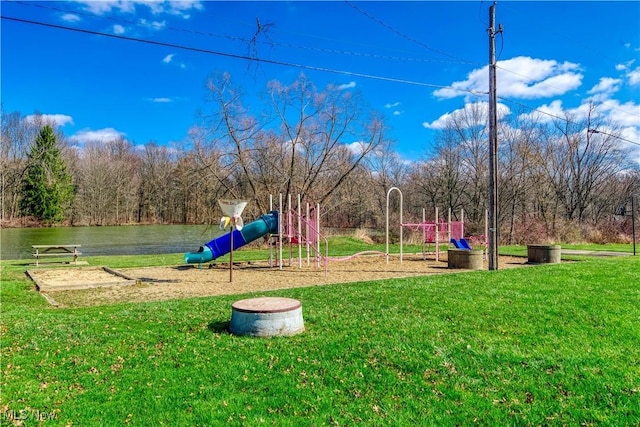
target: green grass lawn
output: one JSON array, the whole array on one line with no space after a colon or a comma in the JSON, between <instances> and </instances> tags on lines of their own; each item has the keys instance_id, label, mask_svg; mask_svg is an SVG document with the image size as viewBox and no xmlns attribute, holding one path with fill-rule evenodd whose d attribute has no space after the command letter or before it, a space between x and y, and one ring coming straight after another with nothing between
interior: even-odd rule
<instances>
[{"instance_id":1,"label":"green grass lawn","mask_svg":"<svg viewBox=\"0 0 640 427\"><path fill-rule=\"evenodd\" d=\"M561 249L572 250L578 250L596 252L616 252L628 254L633 254L633 244L561 244ZM500 254L506 254L527 257L527 245L512 245L510 246L500 246ZM564 257L570 259L585 259L585 255L568 255ZM637 255L640 255L640 242L636 246Z\"/></svg>"},{"instance_id":2,"label":"green grass lawn","mask_svg":"<svg viewBox=\"0 0 640 427\"><path fill-rule=\"evenodd\" d=\"M525 268L293 289L265 294L296 298L302 301L306 332L293 337L264 339L232 336L227 332L232 302L252 295L225 296L162 302L58 310L47 305L24 275L24 262L3 262L1 292L1 367L0 425L12 425L14 417L24 417L23 425L177 426L258 425L296 426L345 425L400 426L431 425L577 425L640 426L640 257L615 257ZM130 266L180 264L181 254L157 256L88 258L91 265L105 264L115 268ZM238 251L239 256L253 257L256 253Z\"/></svg>"}]
</instances>

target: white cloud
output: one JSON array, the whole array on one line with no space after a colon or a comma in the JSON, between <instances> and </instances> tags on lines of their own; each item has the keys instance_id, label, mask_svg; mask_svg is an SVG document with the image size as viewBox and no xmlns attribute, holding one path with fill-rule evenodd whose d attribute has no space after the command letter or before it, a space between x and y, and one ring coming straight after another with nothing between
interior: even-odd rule
<instances>
[{"instance_id":1,"label":"white cloud","mask_svg":"<svg viewBox=\"0 0 640 427\"><path fill-rule=\"evenodd\" d=\"M543 98L556 96L565 94L571 90L578 88L582 82L583 75L574 73L564 73L562 74L549 77L544 80L529 86L522 82L513 82L511 86L502 90L498 89L498 95L502 96L519 97L527 99ZM503 81L500 85L504 85Z\"/></svg>"},{"instance_id":2,"label":"white cloud","mask_svg":"<svg viewBox=\"0 0 640 427\"><path fill-rule=\"evenodd\" d=\"M83 5L85 9L95 14L101 15L109 13L114 10L123 13L131 13L135 11L135 3L137 2L132 1L110 0L94 1L96 0L77 0L74 2Z\"/></svg>"},{"instance_id":3,"label":"white cloud","mask_svg":"<svg viewBox=\"0 0 640 427\"><path fill-rule=\"evenodd\" d=\"M339 90L343 90L356 87L356 82L354 81L352 81L347 84L343 84L338 86L337 89Z\"/></svg>"},{"instance_id":4,"label":"white cloud","mask_svg":"<svg viewBox=\"0 0 640 427\"><path fill-rule=\"evenodd\" d=\"M174 101L170 98L166 97L158 97L152 99L152 102L157 103L170 103Z\"/></svg>"},{"instance_id":5,"label":"white cloud","mask_svg":"<svg viewBox=\"0 0 640 427\"><path fill-rule=\"evenodd\" d=\"M190 11L195 10L200 11L204 9L201 0L178 0L176 1L171 1L167 2L169 6L168 9L168 13L175 15L179 15L185 19L190 19Z\"/></svg>"},{"instance_id":6,"label":"white cloud","mask_svg":"<svg viewBox=\"0 0 640 427\"><path fill-rule=\"evenodd\" d=\"M66 13L62 15L61 19L66 22L73 23L81 21L81 17L75 14L71 13Z\"/></svg>"},{"instance_id":7,"label":"white cloud","mask_svg":"<svg viewBox=\"0 0 640 427\"><path fill-rule=\"evenodd\" d=\"M630 70L632 65L635 63L635 58L624 63L617 64L616 63L615 68L617 71L621 71Z\"/></svg>"},{"instance_id":8,"label":"white cloud","mask_svg":"<svg viewBox=\"0 0 640 427\"><path fill-rule=\"evenodd\" d=\"M163 5L163 3L167 4L170 2L150 1L143 1L145 2L141 4L143 4L149 8L152 14L157 15L158 15L162 14L165 10L165 5Z\"/></svg>"},{"instance_id":9,"label":"white cloud","mask_svg":"<svg viewBox=\"0 0 640 427\"><path fill-rule=\"evenodd\" d=\"M612 141L619 145L617 147L627 150L627 159L636 162L640 165L640 146L638 145L640 142L640 127L636 126L630 126L614 129L607 126L602 126L596 129L606 137L613 136Z\"/></svg>"},{"instance_id":10,"label":"white cloud","mask_svg":"<svg viewBox=\"0 0 640 427\"><path fill-rule=\"evenodd\" d=\"M477 102L471 103L466 103L464 107L453 111L453 112L444 114L434 121L430 123L428 122L422 122L422 127L429 129L444 129L451 119L458 115L472 115L480 108L484 117L488 116L489 105L488 102L481 101ZM510 109L506 105L498 103L496 107L498 119L499 119L511 113Z\"/></svg>"},{"instance_id":11,"label":"white cloud","mask_svg":"<svg viewBox=\"0 0 640 427\"><path fill-rule=\"evenodd\" d=\"M633 70L628 72L627 75L628 80L630 85L640 85L640 67L637 67Z\"/></svg>"},{"instance_id":12,"label":"white cloud","mask_svg":"<svg viewBox=\"0 0 640 427\"><path fill-rule=\"evenodd\" d=\"M74 125L72 117L67 115L61 114L39 114L35 115L31 115L25 116L24 120L30 123L35 123L39 120L45 123L52 123L57 126L64 126L68 124Z\"/></svg>"},{"instance_id":13,"label":"white cloud","mask_svg":"<svg viewBox=\"0 0 640 427\"><path fill-rule=\"evenodd\" d=\"M430 123L426 121L422 123L422 126L427 129L444 129L446 126L447 121L451 118L452 114L453 113L446 113L444 114L434 121Z\"/></svg>"},{"instance_id":14,"label":"white cloud","mask_svg":"<svg viewBox=\"0 0 640 427\"><path fill-rule=\"evenodd\" d=\"M599 82L591 89L586 93L592 95L591 100L595 102L602 102L608 99L615 93L619 91L622 80L608 77L602 77Z\"/></svg>"},{"instance_id":15,"label":"white cloud","mask_svg":"<svg viewBox=\"0 0 640 427\"><path fill-rule=\"evenodd\" d=\"M85 9L95 14L103 15L115 12L126 14L134 13L137 7L146 8L154 15L166 14L179 16L185 19L189 19L193 10L203 10L203 6L201 0L184 0L170 1L136 0L132 1L116 0L76 0L75 3L79 4Z\"/></svg>"},{"instance_id":16,"label":"white cloud","mask_svg":"<svg viewBox=\"0 0 640 427\"><path fill-rule=\"evenodd\" d=\"M125 27L119 24L115 24L114 26L113 24L113 30L114 34L120 35L125 33Z\"/></svg>"},{"instance_id":17,"label":"white cloud","mask_svg":"<svg viewBox=\"0 0 640 427\"><path fill-rule=\"evenodd\" d=\"M162 62L166 64L171 64L172 62L176 66L182 69L183 69L187 68L185 64L181 62L177 62L174 60L175 56L175 54L168 54L163 58Z\"/></svg>"},{"instance_id":18,"label":"white cloud","mask_svg":"<svg viewBox=\"0 0 640 427\"><path fill-rule=\"evenodd\" d=\"M583 76L579 71L579 65L568 62L560 63L554 60L544 60L521 56L507 60L497 62L497 91L499 96L530 99L549 97L563 94L580 86ZM452 83L449 88L438 89L434 93L436 97L444 99L460 96L468 97L473 94L488 94L488 66L469 72L466 80Z\"/></svg>"},{"instance_id":19,"label":"white cloud","mask_svg":"<svg viewBox=\"0 0 640 427\"><path fill-rule=\"evenodd\" d=\"M590 113L592 118L598 117L607 122L615 123L625 129L624 132L632 132L636 134L640 133L640 105L633 102L629 102L622 104L617 100L611 99L598 100L596 110L593 110L593 98L587 98L577 107L568 109L563 107L562 101L556 100L550 103L537 107L535 111L522 115L521 118L533 118L537 120L541 123L548 123L560 118L570 117L574 120L582 120L587 118ZM635 141L638 139L626 138Z\"/></svg>"},{"instance_id":20,"label":"white cloud","mask_svg":"<svg viewBox=\"0 0 640 427\"><path fill-rule=\"evenodd\" d=\"M519 117L523 119L534 117L542 122L550 122L557 117L564 117L565 113L561 100L554 100L549 105L545 104L536 108L536 110L529 113L523 114Z\"/></svg>"},{"instance_id":21,"label":"white cloud","mask_svg":"<svg viewBox=\"0 0 640 427\"><path fill-rule=\"evenodd\" d=\"M629 141L640 142L640 127L626 127L621 130L621 137ZM629 148L635 149L639 156L638 161L640 164L640 147L636 144L628 144Z\"/></svg>"},{"instance_id":22,"label":"white cloud","mask_svg":"<svg viewBox=\"0 0 640 427\"><path fill-rule=\"evenodd\" d=\"M393 109L395 110L391 113L395 116L398 116L402 114L403 114L404 111L398 110L394 108L401 106L401 102L395 102L393 103L389 103L385 104L385 108L388 109Z\"/></svg>"},{"instance_id":23,"label":"white cloud","mask_svg":"<svg viewBox=\"0 0 640 427\"><path fill-rule=\"evenodd\" d=\"M364 142L362 141L357 141L346 145L350 152L355 155L360 155L363 153L366 146Z\"/></svg>"},{"instance_id":24,"label":"white cloud","mask_svg":"<svg viewBox=\"0 0 640 427\"><path fill-rule=\"evenodd\" d=\"M602 77L597 85L596 85L586 93L591 94L595 94L604 92L609 94L614 93L618 91L621 80L608 77Z\"/></svg>"},{"instance_id":25,"label":"white cloud","mask_svg":"<svg viewBox=\"0 0 640 427\"><path fill-rule=\"evenodd\" d=\"M604 113L615 123L625 127L636 127L638 132L640 130L640 104L632 102L627 102L623 104L616 100L610 99L598 105L599 110Z\"/></svg>"},{"instance_id":26,"label":"white cloud","mask_svg":"<svg viewBox=\"0 0 640 427\"><path fill-rule=\"evenodd\" d=\"M140 24L145 26L154 30L161 30L165 28L166 26L166 21L149 21L145 19L140 19Z\"/></svg>"},{"instance_id":27,"label":"white cloud","mask_svg":"<svg viewBox=\"0 0 640 427\"><path fill-rule=\"evenodd\" d=\"M105 129L94 130L86 129L82 130L71 136L69 138L72 142L76 142L81 143L89 141L109 141L117 139L126 135L126 134L117 130L113 128L103 128Z\"/></svg>"}]
</instances>

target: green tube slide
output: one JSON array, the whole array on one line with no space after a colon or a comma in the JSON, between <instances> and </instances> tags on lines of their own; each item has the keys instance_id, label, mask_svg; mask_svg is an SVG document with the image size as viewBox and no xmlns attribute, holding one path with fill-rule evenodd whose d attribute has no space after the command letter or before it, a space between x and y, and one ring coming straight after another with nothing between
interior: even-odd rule
<instances>
[{"instance_id":1,"label":"green tube slide","mask_svg":"<svg viewBox=\"0 0 640 427\"><path fill-rule=\"evenodd\" d=\"M230 232L216 238L200 247L199 252L185 253L185 263L202 263L211 261L229 253L231 249L231 233L233 233L233 250L237 249L269 233L274 234L278 232L278 211L273 211L262 216L256 220L246 225L239 231L234 229Z\"/></svg>"}]
</instances>

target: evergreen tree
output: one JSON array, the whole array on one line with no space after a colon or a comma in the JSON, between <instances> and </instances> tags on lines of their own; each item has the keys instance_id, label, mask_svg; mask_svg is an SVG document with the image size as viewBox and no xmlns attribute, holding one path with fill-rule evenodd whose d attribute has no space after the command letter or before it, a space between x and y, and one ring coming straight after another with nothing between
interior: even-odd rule
<instances>
[{"instance_id":1,"label":"evergreen tree","mask_svg":"<svg viewBox=\"0 0 640 427\"><path fill-rule=\"evenodd\" d=\"M33 216L49 224L62 221L64 218L65 210L69 207L74 195L74 189L71 176L68 172L58 145L54 131L50 126L46 125L40 131L28 155L26 170L22 182L22 197L20 206L23 214Z\"/></svg>"}]
</instances>

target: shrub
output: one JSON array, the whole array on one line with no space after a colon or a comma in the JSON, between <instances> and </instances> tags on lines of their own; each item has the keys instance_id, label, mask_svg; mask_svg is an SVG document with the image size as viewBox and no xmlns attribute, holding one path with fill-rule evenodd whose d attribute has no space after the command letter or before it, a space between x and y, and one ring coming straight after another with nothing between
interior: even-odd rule
<instances>
[{"instance_id":1,"label":"shrub","mask_svg":"<svg viewBox=\"0 0 640 427\"><path fill-rule=\"evenodd\" d=\"M544 221L532 215L526 215L522 220L515 223L513 236L513 242L522 245L534 243L547 243L550 239L549 231Z\"/></svg>"}]
</instances>

